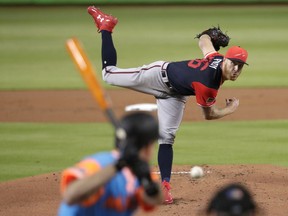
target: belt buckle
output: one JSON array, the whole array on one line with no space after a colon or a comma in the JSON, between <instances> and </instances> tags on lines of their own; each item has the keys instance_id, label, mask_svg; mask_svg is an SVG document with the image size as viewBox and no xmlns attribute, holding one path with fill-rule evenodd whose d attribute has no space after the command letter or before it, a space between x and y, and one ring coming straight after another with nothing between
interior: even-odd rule
<instances>
[{"instance_id":1,"label":"belt buckle","mask_svg":"<svg viewBox=\"0 0 288 216\"><path fill-rule=\"evenodd\" d=\"M167 85L168 88L172 89L172 87L170 83L167 75L167 71L166 70L169 63L167 62L165 62L162 67L161 72L163 82Z\"/></svg>"},{"instance_id":2,"label":"belt buckle","mask_svg":"<svg viewBox=\"0 0 288 216\"><path fill-rule=\"evenodd\" d=\"M172 87L169 81L167 76L166 71L162 70L164 71L161 71L162 77L163 82L167 85L168 88L172 89Z\"/></svg>"},{"instance_id":3,"label":"belt buckle","mask_svg":"<svg viewBox=\"0 0 288 216\"><path fill-rule=\"evenodd\" d=\"M161 72L163 81L166 83L169 83L169 81L165 70L162 70Z\"/></svg>"}]
</instances>

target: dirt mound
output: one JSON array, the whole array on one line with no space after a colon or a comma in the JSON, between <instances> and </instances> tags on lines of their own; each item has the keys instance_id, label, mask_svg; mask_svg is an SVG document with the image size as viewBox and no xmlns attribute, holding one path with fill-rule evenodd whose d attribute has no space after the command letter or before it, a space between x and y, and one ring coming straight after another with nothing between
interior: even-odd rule
<instances>
[{"instance_id":1,"label":"dirt mound","mask_svg":"<svg viewBox=\"0 0 288 216\"><path fill-rule=\"evenodd\" d=\"M89 122L106 121L106 119L89 92L84 90L77 91L73 90L64 90L62 91L0 91L0 99L1 103L0 110L0 122ZM288 119L288 113L286 109L288 101L288 89L222 89L219 93L217 100L217 106L224 107L225 98L235 97L240 99L240 108L233 114L217 121L241 120ZM121 89L109 90L108 94L111 98L116 115L119 117L123 115L125 106L138 103L155 103L154 97L129 90ZM195 101L195 97L190 97L187 103L183 119L185 121L204 121L201 110Z\"/></svg>"},{"instance_id":2,"label":"dirt mound","mask_svg":"<svg viewBox=\"0 0 288 216\"><path fill-rule=\"evenodd\" d=\"M199 212L204 209L210 198L214 192L224 185L233 182L237 182L241 183L250 189L259 206L263 212L261 215L271 215L284 216L288 215L287 202L288 204L288 189L287 185L288 179L288 168L269 165L229 165L213 166L203 165L205 177L195 180L191 179L188 174L176 174L172 176L172 190L175 201L174 205L163 205L158 207L157 211L150 213L151 216L165 216L170 215L183 216L198 215ZM56 215L61 199L59 189L59 185L60 173L49 173L51 174L40 175L2 183L1 182L0 187L1 192L0 197L0 216L23 215L36 216L43 215L52 216ZM174 166L173 171L189 171L192 166ZM135 215L140 216L147 214L140 211Z\"/></svg>"}]
</instances>

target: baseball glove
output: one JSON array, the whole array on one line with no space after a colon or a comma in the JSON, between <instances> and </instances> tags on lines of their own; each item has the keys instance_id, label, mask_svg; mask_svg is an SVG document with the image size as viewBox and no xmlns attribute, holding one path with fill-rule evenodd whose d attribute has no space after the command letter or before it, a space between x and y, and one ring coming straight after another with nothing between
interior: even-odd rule
<instances>
[{"instance_id":1,"label":"baseball glove","mask_svg":"<svg viewBox=\"0 0 288 216\"><path fill-rule=\"evenodd\" d=\"M219 26L217 27L213 27L206 30L201 33L196 35L196 39L197 38L199 39L202 35L206 34L210 36L212 44L213 44L215 50L217 51L221 48L219 47L226 47L228 45L230 38L228 35L223 33Z\"/></svg>"}]
</instances>

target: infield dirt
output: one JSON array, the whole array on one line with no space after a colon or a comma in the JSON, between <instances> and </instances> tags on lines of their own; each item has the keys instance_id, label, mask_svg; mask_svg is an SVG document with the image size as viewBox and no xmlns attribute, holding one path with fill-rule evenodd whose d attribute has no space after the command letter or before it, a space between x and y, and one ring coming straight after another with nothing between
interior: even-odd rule
<instances>
[{"instance_id":1,"label":"infield dirt","mask_svg":"<svg viewBox=\"0 0 288 216\"><path fill-rule=\"evenodd\" d=\"M179 215L183 216L190 215L200 215L199 211L203 209L214 192L220 187L230 182L240 182L250 188L254 197L263 211L260 215L267 215L284 216L288 215L288 168L269 165L223 165L219 166L203 165L205 177L194 181L186 175L173 175L172 180L172 190L175 200L175 204L160 206L156 211L149 214L155 216ZM107 120L93 100L89 92L84 90L76 91L68 91L0 91L0 122L96 122L103 122ZM55 215L60 201L59 184L59 173L49 173L44 175L34 176L6 182L0 183L0 216L21 215ZM240 106L236 113L218 121L245 120L288 119L287 105L288 101L288 89L222 89L218 97L218 106L224 106L224 99L234 96L240 99ZM128 90L116 89L107 91L112 100L117 117L124 113L124 106L139 103L154 103L155 99L150 96ZM183 121L204 121L200 110L193 96L187 103ZM191 165L185 166L173 166L173 171L189 170ZM147 215L140 211L137 216Z\"/></svg>"}]
</instances>

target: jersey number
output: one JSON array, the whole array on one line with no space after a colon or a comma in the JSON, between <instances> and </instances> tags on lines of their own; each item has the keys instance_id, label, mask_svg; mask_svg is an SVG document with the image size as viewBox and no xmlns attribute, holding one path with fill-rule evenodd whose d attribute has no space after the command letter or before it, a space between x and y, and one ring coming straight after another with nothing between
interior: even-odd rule
<instances>
[{"instance_id":1,"label":"jersey number","mask_svg":"<svg viewBox=\"0 0 288 216\"><path fill-rule=\"evenodd\" d=\"M188 62L188 66L195 69L198 68L200 68L200 71L202 71L206 69L209 65L209 61L206 60L208 59L197 59L195 60L190 60L192 61Z\"/></svg>"}]
</instances>

